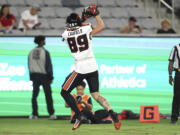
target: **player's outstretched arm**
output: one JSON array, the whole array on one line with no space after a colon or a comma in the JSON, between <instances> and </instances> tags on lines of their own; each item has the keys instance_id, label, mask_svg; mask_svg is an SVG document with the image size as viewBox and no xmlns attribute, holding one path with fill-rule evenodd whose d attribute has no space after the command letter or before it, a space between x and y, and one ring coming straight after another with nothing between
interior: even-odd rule
<instances>
[{"instance_id":1,"label":"player's outstretched arm","mask_svg":"<svg viewBox=\"0 0 180 135\"><path fill-rule=\"evenodd\" d=\"M97 22L97 26L94 27L91 33L91 37L92 36L102 31L104 28L105 27L103 21L99 15L100 12L99 11L95 3L91 3L91 5L87 8L84 9L82 13L82 21L84 21L93 16L93 18L94 16Z\"/></svg>"},{"instance_id":2,"label":"player's outstretched arm","mask_svg":"<svg viewBox=\"0 0 180 135\"><path fill-rule=\"evenodd\" d=\"M97 26L94 27L91 33L91 37L92 36L102 31L105 27L104 23L100 16L98 15L96 16L95 17L95 18L97 22Z\"/></svg>"}]
</instances>

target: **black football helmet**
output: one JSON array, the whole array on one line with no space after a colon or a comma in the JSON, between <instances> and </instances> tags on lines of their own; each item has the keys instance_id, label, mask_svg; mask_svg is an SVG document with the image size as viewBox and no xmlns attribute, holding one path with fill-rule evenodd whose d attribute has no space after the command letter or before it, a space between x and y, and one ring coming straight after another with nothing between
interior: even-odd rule
<instances>
[{"instance_id":1,"label":"black football helmet","mask_svg":"<svg viewBox=\"0 0 180 135\"><path fill-rule=\"evenodd\" d=\"M76 13L72 13L67 17L66 21L67 27L71 28L72 27L81 26L82 23L81 20L80 16Z\"/></svg>"}]
</instances>

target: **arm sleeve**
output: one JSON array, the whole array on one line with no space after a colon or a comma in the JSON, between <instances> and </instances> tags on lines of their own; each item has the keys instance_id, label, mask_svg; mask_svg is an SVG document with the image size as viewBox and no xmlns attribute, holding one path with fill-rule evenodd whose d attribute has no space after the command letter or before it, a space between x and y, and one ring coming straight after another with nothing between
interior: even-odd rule
<instances>
[{"instance_id":1,"label":"arm sleeve","mask_svg":"<svg viewBox=\"0 0 180 135\"><path fill-rule=\"evenodd\" d=\"M89 102L87 103L92 105L92 102L91 97L89 97L88 101Z\"/></svg>"},{"instance_id":2,"label":"arm sleeve","mask_svg":"<svg viewBox=\"0 0 180 135\"><path fill-rule=\"evenodd\" d=\"M50 55L48 51L46 51L46 57L45 68L49 79L52 80L53 80L53 70L51 60Z\"/></svg>"},{"instance_id":3,"label":"arm sleeve","mask_svg":"<svg viewBox=\"0 0 180 135\"><path fill-rule=\"evenodd\" d=\"M169 61L174 61L176 52L176 47L173 47L173 48L171 52L169 57Z\"/></svg>"}]
</instances>

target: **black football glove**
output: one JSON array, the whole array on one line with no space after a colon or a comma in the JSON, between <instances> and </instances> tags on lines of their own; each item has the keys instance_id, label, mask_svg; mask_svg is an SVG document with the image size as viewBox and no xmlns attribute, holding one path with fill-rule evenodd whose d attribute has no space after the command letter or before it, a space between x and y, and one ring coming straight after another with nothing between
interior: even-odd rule
<instances>
[{"instance_id":1,"label":"black football glove","mask_svg":"<svg viewBox=\"0 0 180 135\"><path fill-rule=\"evenodd\" d=\"M95 16L99 15L99 11L95 3L91 3L90 7L89 5L90 9L90 14L95 17Z\"/></svg>"},{"instance_id":2,"label":"black football glove","mask_svg":"<svg viewBox=\"0 0 180 135\"><path fill-rule=\"evenodd\" d=\"M89 7L85 8L84 7L82 14L82 18L81 16L82 22L83 22L89 18L92 17L89 12L89 10L90 12Z\"/></svg>"},{"instance_id":3,"label":"black football glove","mask_svg":"<svg viewBox=\"0 0 180 135\"><path fill-rule=\"evenodd\" d=\"M90 3L92 4L88 7L83 9L82 15L81 19L82 17L82 22L83 22L89 18L93 16L94 17L98 15L99 13L99 9L98 11L97 7L95 3Z\"/></svg>"},{"instance_id":4,"label":"black football glove","mask_svg":"<svg viewBox=\"0 0 180 135\"><path fill-rule=\"evenodd\" d=\"M82 100L82 97L81 96L77 96L76 99L76 100L79 104Z\"/></svg>"}]
</instances>

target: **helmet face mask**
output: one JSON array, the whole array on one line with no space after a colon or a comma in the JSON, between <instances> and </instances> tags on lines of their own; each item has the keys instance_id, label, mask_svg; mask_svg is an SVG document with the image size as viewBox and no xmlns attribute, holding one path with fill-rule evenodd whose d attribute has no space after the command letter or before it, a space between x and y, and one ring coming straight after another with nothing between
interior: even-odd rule
<instances>
[{"instance_id":1,"label":"helmet face mask","mask_svg":"<svg viewBox=\"0 0 180 135\"><path fill-rule=\"evenodd\" d=\"M71 28L72 27L81 26L81 20L78 14L74 13L72 13L67 17L66 21L67 27Z\"/></svg>"}]
</instances>

